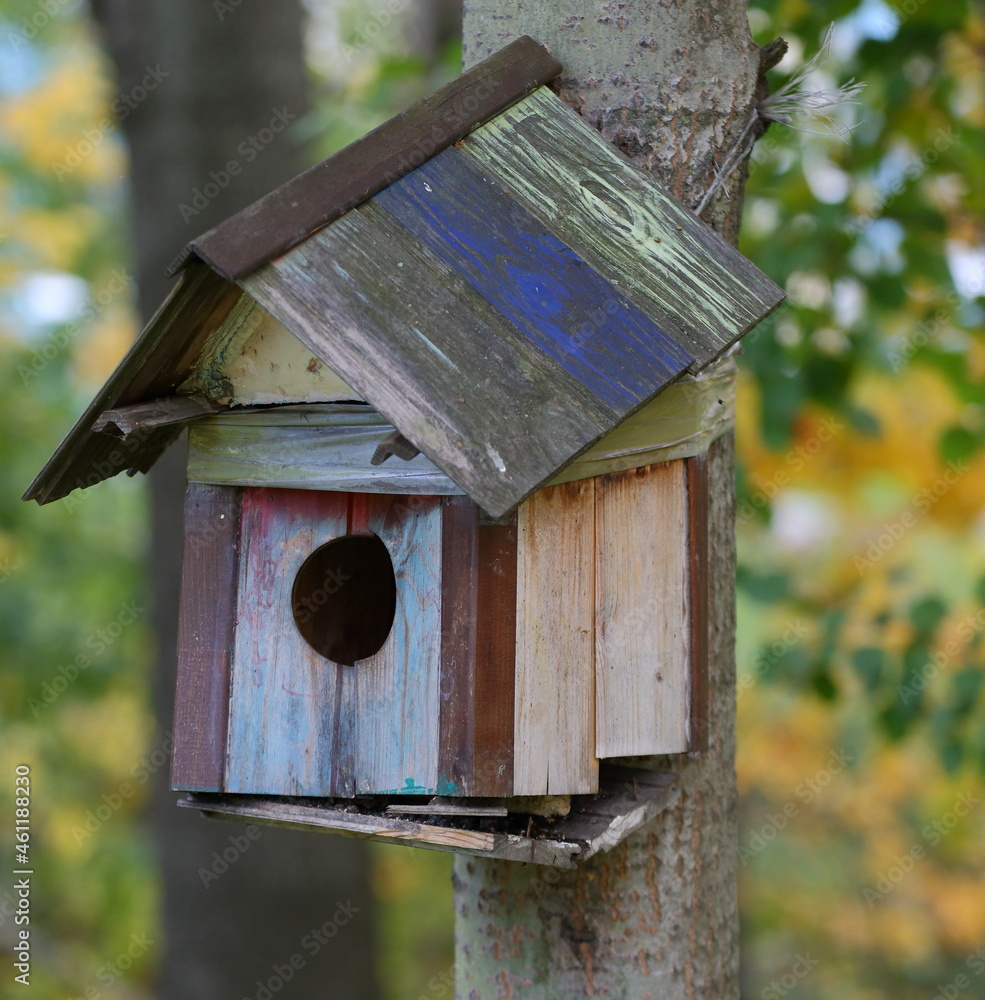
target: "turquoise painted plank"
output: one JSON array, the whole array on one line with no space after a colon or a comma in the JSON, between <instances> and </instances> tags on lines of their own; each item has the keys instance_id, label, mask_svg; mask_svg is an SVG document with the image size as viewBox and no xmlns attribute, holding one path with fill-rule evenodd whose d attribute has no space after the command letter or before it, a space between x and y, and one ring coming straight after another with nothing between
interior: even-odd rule
<instances>
[{"instance_id":1,"label":"turquoise painted plank","mask_svg":"<svg viewBox=\"0 0 985 1000\"><path fill-rule=\"evenodd\" d=\"M599 274L469 159L454 149L446 150L380 193L374 200L461 276L541 350L618 413L627 411L655 394L696 360Z\"/></svg>"},{"instance_id":2,"label":"turquoise painted plank","mask_svg":"<svg viewBox=\"0 0 985 1000\"><path fill-rule=\"evenodd\" d=\"M310 647L298 632L291 610L291 588L302 563L316 548L346 533L349 494L316 491L244 489L241 573L232 673L227 773L229 792L305 796L346 796L397 791L436 794L440 657L440 498L411 496L371 496L369 525L387 547L393 562L397 591L397 608L392 629L378 653L349 667L331 663Z\"/></svg>"}]
</instances>

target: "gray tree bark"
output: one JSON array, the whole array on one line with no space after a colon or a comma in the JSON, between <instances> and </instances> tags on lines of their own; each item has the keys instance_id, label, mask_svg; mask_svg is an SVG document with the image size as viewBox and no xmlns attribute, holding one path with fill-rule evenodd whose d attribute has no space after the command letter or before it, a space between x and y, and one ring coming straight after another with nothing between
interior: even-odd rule
<instances>
[{"instance_id":1,"label":"gray tree bark","mask_svg":"<svg viewBox=\"0 0 985 1000\"><path fill-rule=\"evenodd\" d=\"M682 793L676 805L619 847L573 872L458 858L455 867L456 947L456 994L464 1000L512 996L532 1000L611 996L628 1000L734 1000L739 994L737 879L737 795L735 779L734 647L735 591L733 442L728 436L715 444L710 455L711 637L711 703L709 749L707 754L659 758L651 764L679 774ZM743 128L755 102L760 54L749 34L744 1L657 0L573 5L555 0L467 0L464 24L466 63L473 64L523 33L549 46L565 67L559 90L562 98L681 201L693 206L711 183L715 162ZM717 197L702 216L734 242L740 220L743 178L734 180L730 198Z\"/></svg>"},{"instance_id":2,"label":"gray tree bark","mask_svg":"<svg viewBox=\"0 0 985 1000\"><path fill-rule=\"evenodd\" d=\"M149 317L169 288L163 271L187 241L295 174L305 165L288 131L258 149L249 142L279 110L299 118L308 108L302 41L302 11L298 0L93 0L92 5L117 70L119 94L135 98L122 123L130 151L132 234L142 316ZM198 814L177 808L163 768L158 774L149 816L163 877L163 954L157 994L164 1000L207 1000L274 995L285 1000L329 996L336 1000L372 1000L379 995L375 975L373 902L368 883L369 856L366 845L358 841L204 821ZM153 620L158 646L153 693L160 731L155 747L164 744L172 719L184 469L183 449L175 446L151 473L151 568ZM195 200L196 188L206 193L207 205ZM230 160L240 164L235 176L227 169ZM307 935L328 926L320 938Z\"/></svg>"}]
</instances>

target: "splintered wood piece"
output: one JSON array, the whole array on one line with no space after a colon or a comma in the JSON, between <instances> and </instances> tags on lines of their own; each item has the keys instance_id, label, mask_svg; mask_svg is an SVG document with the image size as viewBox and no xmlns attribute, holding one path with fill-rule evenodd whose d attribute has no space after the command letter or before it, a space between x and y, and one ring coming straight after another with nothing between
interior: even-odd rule
<instances>
[{"instance_id":1,"label":"splintered wood piece","mask_svg":"<svg viewBox=\"0 0 985 1000\"><path fill-rule=\"evenodd\" d=\"M105 411L172 394L190 372L210 334L219 327L243 292L222 279L204 265L196 264L187 269L153 318L22 497L43 504L64 497L77 488L86 488L128 469L146 470L175 438L174 428L165 427L123 440L95 432L92 426Z\"/></svg>"},{"instance_id":2,"label":"splintered wood piece","mask_svg":"<svg viewBox=\"0 0 985 1000\"><path fill-rule=\"evenodd\" d=\"M598 784L598 763L595 752L594 688L594 481L585 480L539 490L518 510L517 605L524 612L517 618L514 750L514 796L594 792Z\"/></svg>"},{"instance_id":3,"label":"splintered wood piece","mask_svg":"<svg viewBox=\"0 0 985 1000\"><path fill-rule=\"evenodd\" d=\"M596 608L595 659L597 756L603 758L686 752L690 719L688 510L684 459L604 476L596 479Z\"/></svg>"},{"instance_id":4,"label":"splintered wood piece","mask_svg":"<svg viewBox=\"0 0 985 1000\"><path fill-rule=\"evenodd\" d=\"M172 272L182 266L190 255L195 253L231 280L238 280L340 216L533 90L557 76L563 67L541 46L525 35L360 139L288 182L190 243L172 266Z\"/></svg>"},{"instance_id":5,"label":"splintered wood piece","mask_svg":"<svg viewBox=\"0 0 985 1000\"><path fill-rule=\"evenodd\" d=\"M459 801L437 797L428 803L414 804L391 804L386 807L387 814L493 817L506 817L508 813L506 806L494 804L483 804L474 800Z\"/></svg>"},{"instance_id":6,"label":"splintered wood piece","mask_svg":"<svg viewBox=\"0 0 985 1000\"><path fill-rule=\"evenodd\" d=\"M241 282L246 289L318 355L331 358L333 367L403 434L494 517L504 514L617 423L622 417L523 334L476 291L374 202L369 202Z\"/></svg>"},{"instance_id":7,"label":"splintered wood piece","mask_svg":"<svg viewBox=\"0 0 985 1000\"><path fill-rule=\"evenodd\" d=\"M391 630L379 651L349 666L329 662L300 636L292 611L292 586L301 564L319 547L348 533L350 499L343 493L245 488L244 493L242 566L230 712L228 791L282 795L437 794L437 731L440 661L440 612L441 510L437 497L369 496L368 529L385 544L392 562L396 586L396 612ZM311 595L311 614L346 586L347 567L329 567L322 594Z\"/></svg>"},{"instance_id":8,"label":"splintered wood piece","mask_svg":"<svg viewBox=\"0 0 985 1000\"><path fill-rule=\"evenodd\" d=\"M457 148L503 184L559 238L613 284L695 357L693 371L706 366L779 304L784 292L689 210L634 167L594 129L546 88L541 88L464 139Z\"/></svg>"},{"instance_id":9,"label":"splintered wood piece","mask_svg":"<svg viewBox=\"0 0 985 1000\"><path fill-rule=\"evenodd\" d=\"M383 191L374 199L447 265L459 274L541 350L620 415L636 407L685 370L694 359L539 221L456 149L448 149Z\"/></svg>"},{"instance_id":10,"label":"splintered wood piece","mask_svg":"<svg viewBox=\"0 0 985 1000\"><path fill-rule=\"evenodd\" d=\"M419 449L414 446L399 432L394 431L383 440L376 448L371 459L371 464L375 466L382 465L390 456L395 456L405 461L411 461L420 454Z\"/></svg>"},{"instance_id":11,"label":"splintered wood piece","mask_svg":"<svg viewBox=\"0 0 985 1000\"><path fill-rule=\"evenodd\" d=\"M120 437L125 437L138 431L144 432L183 423L222 411L228 407L197 394L166 397L148 402L105 410L93 424L93 431L105 433Z\"/></svg>"},{"instance_id":12,"label":"splintered wood piece","mask_svg":"<svg viewBox=\"0 0 985 1000\"><path fill-rule=\"evenodd\" d=\"M230 662L236 613L241 493L240 488L191 484L186 492L177 663L177 673L171 782L173 788L198 791L219 791L223 789L229 697Z\"/></svg>"}]
</instances>

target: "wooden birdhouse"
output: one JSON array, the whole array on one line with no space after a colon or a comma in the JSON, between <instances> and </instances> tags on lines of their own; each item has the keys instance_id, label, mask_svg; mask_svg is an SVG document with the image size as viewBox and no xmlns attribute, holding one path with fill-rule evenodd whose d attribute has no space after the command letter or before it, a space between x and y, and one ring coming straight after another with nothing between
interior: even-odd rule
<instances>
[{"instance_id":1,"label":"wooden birdhouse","mask_svg":"<svg viewBox=\"0 0 985 1000\"><path fill-rule=\"evenodd\" d=\"M280 802L296 821L352 831L353 817L384 811L510 813L518 797L592 795L600 790L600 760L700 750L708 577L705 449L727 419L718 380L700 374L781 301L782 291L691 212L651 182L545 86L561 67L531 39L521 39L391 121L193 241L176 263L173 292L26 494L43 504L123 471L146 471L187 427L189 453L172 784L221 810L260 817L260 802ZM324 819L337 800L352 801L344 822Z\"/></svg>"}]
</instances>

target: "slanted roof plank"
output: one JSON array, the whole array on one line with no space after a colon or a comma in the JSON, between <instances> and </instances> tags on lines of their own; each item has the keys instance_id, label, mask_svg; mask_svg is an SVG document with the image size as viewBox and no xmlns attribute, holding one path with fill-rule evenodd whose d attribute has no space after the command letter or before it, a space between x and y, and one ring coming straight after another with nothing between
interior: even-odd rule
<instances>
[{"instance_id":1,"label":"slanted roof plank","mask_svg":"<svg viewBox=\"0 0 985 1000\"><path fill-rule=\"evenodd\" d=\"M377 205L368 202L304 244L241 281L242 286L321 357L331 358L333 367L413 443L495 517L506 512L622 418L536 346L453 271Z\"/></svg>"},{"instance_id":2,"label":"slanted roof plank","mask_svg":"<svg viewBox=\"0 0 985 1000\"><path fill-rule=\"evenodd\" d=\"M697 358L693 371L706 366L777 306L784 292L700 219L628 162L616 148L546 88L541 88L465 138L457 147L501 183L557 236L609 280Z\"/></svg>"}]
</instances>

